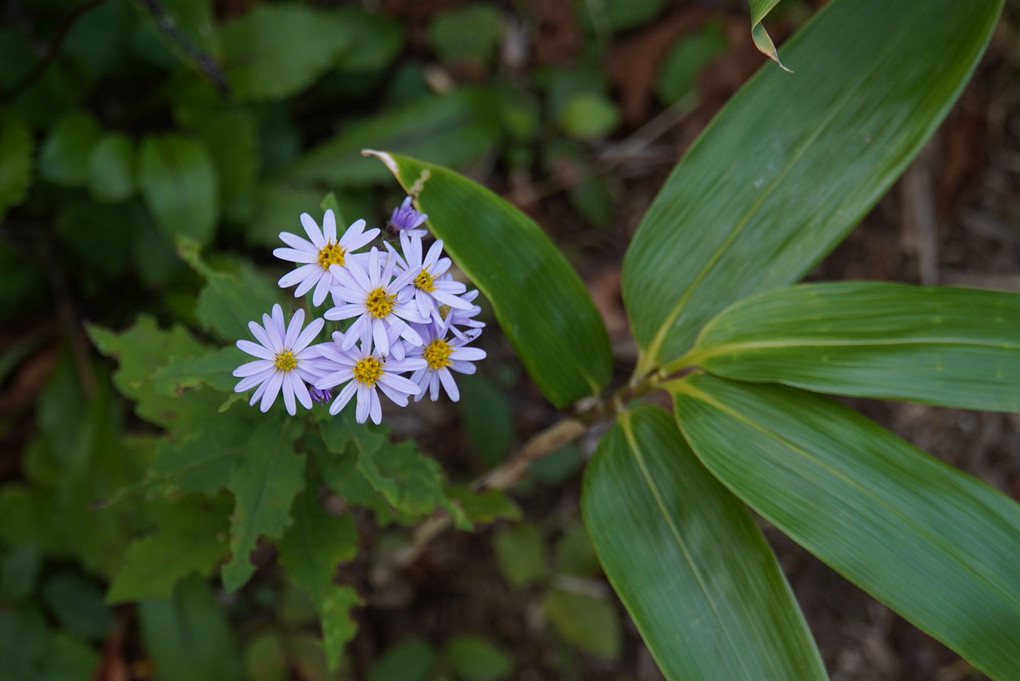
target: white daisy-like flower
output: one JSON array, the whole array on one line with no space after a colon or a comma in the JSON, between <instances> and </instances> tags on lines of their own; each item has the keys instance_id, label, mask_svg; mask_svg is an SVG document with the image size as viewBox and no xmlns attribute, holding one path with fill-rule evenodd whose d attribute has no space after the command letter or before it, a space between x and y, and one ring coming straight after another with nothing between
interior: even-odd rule
<instances>
[{"instance_id":1,"label":"white daisy-like flower","mask_svg":"<svg viewBox=\"0 0 1020 681\"><path fill-rule=\"evenodd\" d=\"M278 394L282 392L287 412L296 415L296 401L311 409L312 401L305 383L313 384L322 375L317 361L318 351L308 346L325 324L322 319L314 319L303 331L304 310L299 309L294 313L289 326L285 325L282 308L277 303L272 310L272 316L263 314L263 327L253 321L249 323L249 328L259 343L239 339L236 344L243 352L258 358L235 369L232 375L242 379L235 385L235 392L243 392L253 387L257 388L250 401L251 406L260 401L260 410L265 413L273 404Z\"/></svg>"},{"instance_id":2,"label":"white daisy-like flower","mask_svg":"<svg viewBox=\"0 0 1020 681\"><path fill-rule=\"evenodd\" d=\"M343 350L349 350L359 339L367 350L373 342L377 351L385 357L390 351L388 328L395 328L396 336L404 338L413 345L422 345L421 336L406 322L427 323L428 319L419 314L413 302L411 288L405 288L414 275L414 271L406 271L394 279L393 274L396 258L391 255L383 255L374 247L365 260L349 262L346 269L333 265L330 270L339 283L332 290L335 306L325 313L325 319L340 320L358 317L346 332ZM380 263L380 257L385 258L385 263Z\"/></svg>"},{"instance_id":3,"label":"white daisy-like flower","mask_svg":"<svg viewBox=\"0 0 1020 681\"><path fill-rule=\"evenodd\" d=\"M415 370L409 379L421 388L421 392L414 398L417 402L424 396L427 388L431 401L437 401L440 393L440 384L453 402L459 401L459 390L450 370L465 374L473 374L477 370L473 363L486 357L485 351L478 348L466 347L477 335L470 337L458 337L446 338L449 327L448 322L440 326L430 326L425 334L425 342L422 347L409 349L407 361L420 355L425 361L425 366Z\"/></svg>"},{"instance_id":4,"label":"white daisy-like flower","mask_svg":"<svg viewBox=\"0 0 1020 681\"><path fill-rule=\"evenodd\" d=\"M308 213L301 214L300 221L310 241L288 232L281 232L279 236L290 248L277 248L273 252L276 257L299 264L297 268L281 278L278 283L282 289L297 285L294 293L295 297L301 297L314 288L313 303L317 306L322 304L335 280L329 269L333 266L345 267L351 263L351 253L371 242L381 231L375 228L365 231L366 221L360 219L351 224L337 241L336 219L333 210L325 210L322 230Z\"/></svg>"},{"instance_id":5,"label":"white daisy-like flower","mask_svg":"<svg viewBox=\"0 0 1020 681\"><path fill-rule=\"evenodd\" d=\"M457 297L467 289L464 284L453 280L451 276L446 276L453 262L448 258L442 257L443 240L436 240L423 258L423 246L421 238L401 231L400 238L403 257L396 253L389 244L385 244L397 258L398 274L413 273L410 284L414 289L414 299L420 315L427 319L442 305L457 309L470 309L472 304Z\"/></svg>"},{"instance_id":6,"label":"white daisy-like flower","mask_svg":"<svg viewBox=\"0 0 1020 681\"><path fill-rule=\"evenodd\" d=\"M345 349L345 334L339 331L333 333L332 342L318 345L317 350L330 371L314 385L317 389L328 390L344 384L329 409L330 415L337 415L357 394L356 422L364 423L370 418L376 424L381 424L381 404L378 392L382 392L398 406L407 406L409 397L420 394L419 386L400 374L422 368L428 363L421 357L400 360L367 350L365 345L355 346ZM402 344L392 326L389 330L391 344Z\"/></svg>"}]
</instances>

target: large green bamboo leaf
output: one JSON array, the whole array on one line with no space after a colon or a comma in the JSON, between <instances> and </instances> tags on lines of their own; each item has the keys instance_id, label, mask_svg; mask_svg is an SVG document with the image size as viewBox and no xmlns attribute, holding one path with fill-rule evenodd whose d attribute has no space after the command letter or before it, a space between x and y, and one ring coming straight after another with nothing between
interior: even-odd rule
<instances>
[{"instance_id":1,"label":"large green bamboo leaf","mask_svg":"<svg viewBox=\"0 0 1020 681\"><path fill-rule=\"evenodd\" d=\"M383 161L407 192L416 194L418 208L429 215L429 227L444 243L447 251L492 304L499 322L531 377L553 405L561 407L587 395L595 394L610 380L611 351L605 326L581 279L535 221L487 189L447 169L407 157L381 152L370 152Z\"/></svg>"},{"instance_id":2,"label":"large green bamboo leaf","mask_svg":"<svg viewBox=\"0 0 1020 681\"><path fill-rule=\"evenodd\" d=\"M1020 506L996 490L932 458L857 413L827 398L787 387L740 384L702 374L667 385L674 396L677 418L687 440L710 471L759 513L829 565L996 679L1020 679Z\"/></svg>"},{"instance_id":3,"label":"large green bamboo leaf","mask_svg":"<svg viewBox=\"0 0 1020 681\"><path fill-rule=\"evenodd\" d=\"M1020 411L1020 294L970 289L925 287L875 282L846 282L807 285L767 292L736 303L708 322L687 361L720 376L751 382L776 382L829 393L921 402L974 409Z\"/></svg>"},{"instance_id":4,"label":"large green bamboo leaf","mask_svg":"<svg viewBox=\"0 0 1020 681\"><path fill-rule=\"evenodd\" d=\"M671 680L826 679L825 671L806 625L775 558L745 506L705 470L684 441L668 413L659 408L641 407L624 412L600 444L585 475L582 502L584 520L606 573L666 677Z\"/></svg>"},{"instance_id":5,"label":"large green bamboo leaf","mask_svg":"<svg viewBox=\"0 0 1020 681\"><path fill-rule=\"evenodd\" d=\"M783 47L784 59L796 72L791 76L768 64L730 101L676 167L641 224L624 262L623 293L641 355L637 371L640 376L679 357L689 348L701 326L722 307L749 294L794 283L838 243L893 182L923 145L955 100L981 54L1002 6L1000 0L899 0L837 0L824 8Z\"/></svg>"}]
</instances>

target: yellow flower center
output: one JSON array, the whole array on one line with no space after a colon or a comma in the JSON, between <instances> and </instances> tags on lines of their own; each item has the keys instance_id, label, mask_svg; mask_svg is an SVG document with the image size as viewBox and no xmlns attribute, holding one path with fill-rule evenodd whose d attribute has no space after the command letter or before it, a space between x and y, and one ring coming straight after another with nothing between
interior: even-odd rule
<instances>
[{"instance_id":1,"label":"yellow flower center","mask_svg":"<svg viewBox=\"0 0 1020 681\"><path fill-rule=\"evenodd\" d=\"M373 290L368 294L365 304L368 311L374 318L384 318L392 312L396 298L396 294L389 294L381 287Z\"/></svg>"},{"instance_id":2,"label":"yellow flower center","mask_svg":"<svg viewBox=\"0 0 1020 681\"><path fill-rule=\"evenodd\" d=\"M279 371L288 372L296 368L298 361L294 354L289 350L284 350L276 355L274 363L275 368Z\"/></svg>"},{"instance_id":3,"label":"yellow flower center","mask_svg":"<svg viewBox=\"0 0 1020 681\"><path fill-rule=\"evenodd\" d=\"M428 271L423 269L415 278L413 282L415 287L426 292L430 293L435 290L434 278Z\"/></svg>"},{"instance_id":4,"label":"yellow flower center","mask_svg":"<svg viewBox=\"0 0 1020 681\"><path fill-rule=\"evenodd\" d=\"M361 383L370 387L374 386L377 381L383 372L383 365L377 358L369 356L360 360L353 366L353 374L355 379Z\"/></svg>"},{"instance_id":5,"label":"yellow flower center","mask_svg":"<svg viewBox=\"0 0 1020 681\"><path fill-rule=\"evenodd\" d=\"M317 262L323 270L328 270L330 266L334 264L344 266L345 260L345 251L338 243L330 242L319 250Z\"/></svg>"},{"instance_id":6,"label":"yellow flower center","mask_svg":"<svg viewBox=\"0 0 1020 681\"><path fill-rule=\"evenodd\" d=\"M450 355L455 351L445 340L440 339L436 339L424 347L424 356L430 369L437 370L451 365Z\"/></svg>"}]
</instances>

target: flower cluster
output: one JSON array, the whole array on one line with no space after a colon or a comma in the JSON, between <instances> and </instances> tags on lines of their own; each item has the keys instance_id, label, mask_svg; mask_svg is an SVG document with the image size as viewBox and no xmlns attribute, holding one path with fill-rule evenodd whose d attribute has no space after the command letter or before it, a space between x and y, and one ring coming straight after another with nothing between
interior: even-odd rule
<instances>
[{"instance_id":1,"label":"flower cluster","mask_svg":"<svg viewBox=\"0 0 1020 681\"><path fill-rule=\"evenodd\" d=\"M356 397L356 421L381 423L380 392L398 406L406 406L411 398L438 400L442 388L454 402L460 397L452 372L471 374L486 352L470 345L480 334L484 323L475 319L481 309L473 303L479 293L452 279L450 258L443 257L443 242L436 239L426 251L422 240L429 234L423 226L428 217L413 208L409 198L391 214L387 232L398 237L397 246L385 241L382 250L374 246L364 251L379 236L381 229L367 229L364 219L352 223L338 239L334 211L326 209L321 228L308 213L299 217L307 238L285 232L279 235L287 247L274 250L276 256L297 266L278 281L281 288L293 287L296 298L312 292L312 303L318 307L331 298L332 306L304 327L305 310L297 310L287 325L280 305L274 305L271 315L263 315L263 324L248 324L256 342L240 339L236 346L256 359L238 367L232 374L241 379L234 388L239 393L255 388L250 403L267 412L281 392L287 412L294 416L298 403L309 409L313 402L330 403L329 412L335 416ZM342 323L327 342L312 344L327 320Z\"/></svg>"}]
</instances>

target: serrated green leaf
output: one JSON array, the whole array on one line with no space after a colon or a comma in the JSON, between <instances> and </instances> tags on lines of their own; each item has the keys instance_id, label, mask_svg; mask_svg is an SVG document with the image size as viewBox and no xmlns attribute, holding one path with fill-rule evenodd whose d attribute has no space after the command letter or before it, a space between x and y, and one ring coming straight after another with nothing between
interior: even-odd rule
<instances>
[{"instance_id":1,"label":"serrated green leaf","mask_svg":"<svg viewBox=\"0 0 1020 681\"><path fill-rule=\"evenodd\" d=\"M111 603L149 599L164 599L172 597L174 586L182 579L196 573L202 577L209 577L228 552L228 518L229 505L223 496L212 501L193 497L165 507L159 518L157 531L132 543L126 553L126 561L113 580L106 595L106 602Z\"/></svg>"},{"instance_id":2,"label":"serrated green leaf","mask_svg":"<svg viewBox=\"0 0 1020 681\"><path fill-rule=\"evenodd\" d=\"M173 599L144 601L139 606L139 618L142 640L155 668L154 681L232 681L240 679L240 667L235 639L223 611L209 587L197 578L179 584Z\"/></svg>"},{"instance_id":3,"label":"serrated green leaf","mask_svg":"<svg viewBox=\"0 0 1020 681\"><path fill-rule=\"evenodd\" d=\"M232 392L238 379L231 374L236 368L251 360L249 356L235 346L229 346L198 356L172 358L152 374L151 379L157 390L165 394L182 395L186 390L202 385L207 385L221 392Z\"/></svg>"},{"instance_id":4,"label":"serrated green leaf","mask_svg":"<svg viewBox=\"0 0 1020 681\"><path fill-rule=\"evenodd\" d=\"M320 620L323 636L323 646L326 657L328 670L334 671L339 668L342 653L347 642L353 639L357 631L357 625L350 614L351 608L360 603L360 599L354 589L348 586L334 586L327 587L323 595L323 599L319 605L320 613Z\"/></svg>"},{"instance_id":5,"label":"serrated green leaf","mask_svg":"<svg viewBox=\"0 0 1020 681\"><path fill-rule=\"evenodd\" d=\"M443 657L454 672L457 678L463 681L501 681L510 677L514 670L514 658L503 649L484 638L474 635L464 634L453 637L447 642L443 651Z\"/></svg>"},{"instance_id":6,"label":"serrated green leaf","mask_svg":"<svg viewBox=\"0 0 1020 681\"><path fill-rule=\"evenodd\" d=\"M782 287L799 279L839 242L902 172L952 106L984 49L1003 3L993 0L964 4L950 0L927 1L841 0L824 6L784 47L784 57L797 71L793 78L768 64L734 96L677 165L640 225L623 263L623 295L636 340L641 350L636 376L642 376L682 356L704 323L725 306L752 293Z\"/></svg>"},{"instance_id":7,"label":"serrated green leaf","mask_svg":"<svg viewBox=\"0 0 1020 681\"><path fill-rule=\"evenodd\" d=\"M785 70L787 70L780 60L775 46L762 22L769 11L775 7L779 0L748 0L751 17L751 33L753 41L758 50Z\"/></svg>"},{"instance_id":8,"label":"serrated green leaf","mask_svg":"<svg viewBox=\"0 0 1020 681\"><path fill-rule=\"evenodd\" d=\"M349 609L360 601L352 588L332 584L338 564L352 559L357 555L358 537L353 518L348 512L338 517L327 513L314 490L308 489L296 499L292 513L294 522L278 545L280 560L291 580L309 593L319 612L327 661L330 669L337 668L345 644L353 637L357 626L349 616Z\"/></svg>"},{"instance_id":9,"label":"serrated green leaf","mask_svg":"<svg viewBox=\"0 0 1020 681\"><path fill-rule=\"evenodd\" d=\"M331 585L338 565L355 557L357 553L358 537L353 518L349 513L338 516L328 513L321 504L315 491L308 489L300 495L294 503L292 515L294 522L279 543L280 561L294 582L308 591L317 603L323 601L326 588Z\"/></svg>"},{"instance_id":10,"label":"serrated green leaf","mask_svg":"<svg viewBox=\"0 0 1020 681\"><path fill-rule=\"evenodd\" d=\"M237 101L256 101L282 99L304 90L326 71L340 52L347 46L348 38L336 20L328 14L296 4L260 4L222 28L223 68Z\"/></svg>"},{"instance_id":11,"label":"serrated green leaf","mask_svg":"<svg viewBox=\"0 0 1020 681\"><path fill-rule=\"evenodd\" d=\"M100 138L91 152L88 171L89 177L88 183L90 194L98 203L115 203L124 201L132 196L135 190L135 150L133 141L125 135L117 133L109 133Z\"/></svg>"},{"instance_id":12,"label":"serrated green leaf","mask_svg":"<svg viewBox=\"0 0 1020 681\"><path fill-rule=\"evenodd\" d=\"M120 393L136 402L136 411L142 418L171 429L190 417L202 418L215 413L217 396L211 390L193 390L181 396L169 396L161 392L151 380L155 371L175 358L196 357L207 351L186 329L177 325L168 330L160 329L151 317L140 314L132 327L118 334L95 325L86 325L86 331L101 353L118 361L119 365L112 381Z\"/></svg>"},{"instance_id":13,"label":"serrated green leaf","mask_svg":"<svg viewBox=\"0 0 1020 681\"><path fill-rule=\"evenodd\" d=\"M498 104L491 92L475 89L462 89L446 95L430 95L400 107L347 126L342 132L301 156L283 175L286 179L303 183L321 183L337 187L361 187L385 182L388 178L388 171L376 162L362 157L361 150L369 146L429 159L437 164L460 166L477 159L496 144L500 135Z\"/></svg>"},{"instance_id":14,"label":"serrated green leaf","mask_svg":"<svg viewBox=\"0 0 1020 681\"><path fill-rule=\"evenodd\" d=\"M405 441L398 444L387 443L380 448L362 447L360 441L354 440L358 453L358 469L398 512L423 517L431 514L440 508L451 512L457 524L466 524L467 520L460 508L451 503L444 493L442 469L435 460L420 453L412 441Z\"/></svg>"},{"instance_id":15,"label":"serrated green leaf","mask_svg":"<svg viewBox=\"0 0 1020 681\"><path fill-rule=\"evenodd\" d=\"M19 113L10 109L0 109L0 220L8 208L18 205L25 199L28 189L31 184L34 160L33 155L34 140L27 124Z\"/></svg>"},{"instance_id":16,"label":"serrated green leaf","mask_svg":"<svg viewBox=\"0 0 1020 681\"><path fill-rule=\"evenodd\" d=\"M140 147L138 185L145 202L161 229L170 237L185 236L204 244L212 240L219 214L218 193L218 178L215 167L206 147L195 140L178 135L151 135L144 138Z\"/></svg>"},{"instance_id":17,"label":"serrated green leaf","mask_svg":"<svg viewBox=\"0 0 1020 681\"><path fill-rule=\"evenodd\" d=\"M493 545L500 570L507 582L515 588L527 588L543 580L547 576L546 553L543 539L537 527L529 523L522 523L500 529L495 536Z\"/></svg>"},{"instance_id":18,"label":"serrated green leaf","mask_svg":"<svg viewBox=\"0 0 1020 681\"><path fill-rule=\"evenodd\" d=\"M399 513L389 503L386 499L365 477L358 468L358 457L357 450L346 435L349 426L334 423L344 421L343 415L325 421L321 425L324 442L317 439L306 439L305 444L312 452L323 480L329 489L351 505L371 509L375 514L376 522L380 527L396 522L403 524L414 524L420 519L415 516Z\"/></svg>"},{"instance_id":19,"label":"serrated green leaf","mask_svg":"<svg viewBox=\"0 0 1020 681\"><path fill-rule=\"evenodd\" d=\"M685 436L706 467L757 512L825 562L928 633L945 643L995 679L1020 677L1020 651L1015 644L1020 625L1020 506L997 490L930 457L855 412L824 397L786 387L740 384L702 374L666 385L673 394L677 418Z\"/></svg>"},{"instance_id":20,"label":"serrated green leaf","mask_svg":"<svg viewBox=\"0 0 1020 681\"><path fill-rule=\"evenodd\" d=\"M223 583L228 592L234 592L246 583L255 569L248 559L259 537L280 538L291 523L290 506L297 495L305 486L305 457L295 454L293 444L300 432L301 421L278 414L264 416L264 421L253 431L244 457L237 459L231 476L230 487L236 499L235 509L231 519L231 560L221 569Z\"/></svg>"},{"instance_id":21,"label":"serrated green leaf","mask_svg":"<svg viewBox=\"0 0 1020 681\"><path fill-rule=\"evenodd\" d=\"M715 374L742 381L777 382L821 392L885 399L900 399L954 407L1020 412L1020 294L945 287L924 287L874 282L842 282L806 285L759 294L732 305L710 321L701 333L688 361Z\"/></svg>"},{"instance_id":22,"label":"serrated green leaf","mask_svg":"<svg viewBox=\"0 0 1020 681\"><path fill-rule=\"evenodd\" d=\"M604 323L579 276L535 222L489 190L449 170L410 158L374 151L408 192L416 195L418 208L429 215L429 227L444 243L445 249L490 301L501 326L534 381L553 405L563 407L585 396L595 394L609 381L611 370L611 349Z\"/></svg>"},{"instance_id":23,"label":"serrated green leaf","mask_svg":"<svg viewBox=\"0 0 1020 681\"><path fill-rule=\"evenodd\" d=\"M606 660L615 660L620 656L622 645L622 631L618 614L613 604L603 599L553 588L543 599L543 613L562 637L569 643L591 654Z\"/></svg>"},{"instance_id":24,"label":"serrated green leaf","mask_svg":"<svg viewBox=\"0 0 1020 681\"><path fill-rule=\"evenodd\" d=\"M217 332L224 340L251 339L248 322L254 321L261 323L262 315L270 315L273 304L286 302L279 288L275 286L260 273L247 265L242 265L237 271L231 272L214 269L200 257L198 243L187 239L178 239L178 254L206 279L206 284L199 296L195 312L199 321L206 329Z\"/></svg>"},{"instance_id":25,"label":"serrated green leaf","mask_svg":"<svg viewBox=\"0 0 1020 681\"><path fill-rule=\"evenodd\" d=\"M761 679L826 679L824 667L791 591L772 552L747 509L701 466L665 410L647 406L623 412L599 445L587 469L582 494L582 512L587 527L606 574L668 680Z\"/></svg>"},{"instance_id":26,"label":"serrated green leaf","mask_svg":"<svg viewBox=\"0 0 1020 681\"><path fill-rule=\"evenodd\" d=\"M89 164L92 152L101 135L100 129L92 115L76 112L64 116L55 125L43 144L40 152L39 169L41 177L57 185L72 187L85 185L89 179Z\"/></svg>"},{"instance_id":27,"label":"serrated green leaf","mask_svg":"<svg viewBox=\"0 0 1020 681\"><path fill-rule=\"evenodd\" d=\"M164 483L183 492L201 492L211 497L229 485L234 465L247 451L252 432L260 423L263 417L257 410L241 407L229 410L225 415L216 411L215 402L208 404L207 417L199 421L194 418L190 428L180 430L173 439L163 438L158 442L155 460L148 475L151 481ZM189 391L177 401L186 399L200 391ZM222 395L216 394L213 399L222 400Z\"/></svg>"}]
</instances>

